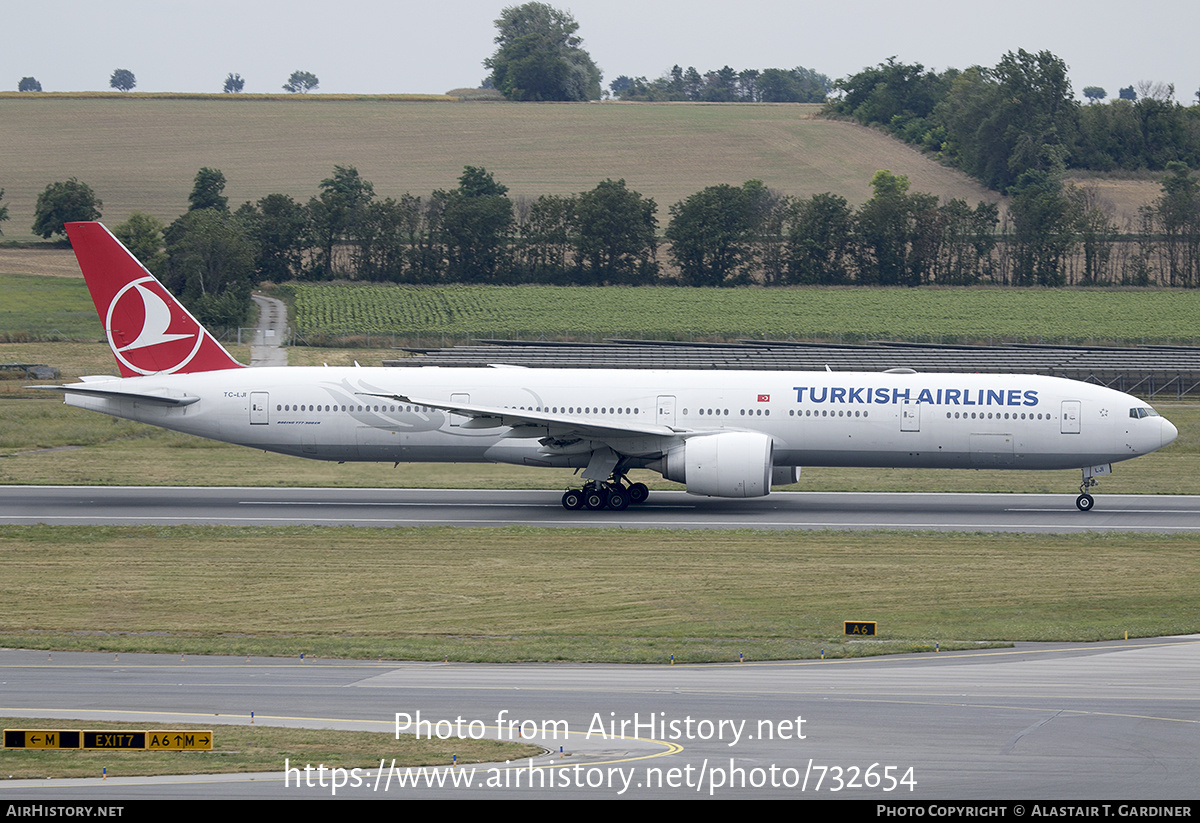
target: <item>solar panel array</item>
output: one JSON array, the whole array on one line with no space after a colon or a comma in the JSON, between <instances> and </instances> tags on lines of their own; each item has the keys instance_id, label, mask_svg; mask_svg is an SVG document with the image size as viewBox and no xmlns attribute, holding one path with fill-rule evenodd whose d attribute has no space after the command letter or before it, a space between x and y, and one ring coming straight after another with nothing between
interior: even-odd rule
<instances>
[{"instance_id":1,"label":"solar panel array","mask_svg":"<svg viewBox=\"0 0 1200 823\"><path fill-rule=\"evenodd\" d=\"M404 348L409 356L383 362L387 366L403 367L431 366L460 367L512 366L538 368L693 369L804 371L881 371L906 367L921 372L1044 374L1089 382L1148 397L1181 397L1200 393L1200 348L1176 347L1101 348L1029 345L998 347L926 345L883 342L863 345L847 345L747 340L730 343L679 343L613 339L601 344L497 341L483 340L450 348Z\"/></svg>"}]
</instances>

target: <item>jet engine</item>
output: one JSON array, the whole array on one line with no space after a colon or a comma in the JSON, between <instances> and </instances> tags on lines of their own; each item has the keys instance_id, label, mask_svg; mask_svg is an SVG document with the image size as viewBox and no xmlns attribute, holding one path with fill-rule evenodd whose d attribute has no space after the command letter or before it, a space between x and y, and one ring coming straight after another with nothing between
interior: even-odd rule
<instances>
[{"instance_id":1,"label":"jet engine","mask_svg":"<svg viewBox=\"0 0 1200 823\"><path fill-rule=\"evenodd\" d=\"M755 432L726 432L688 438L682 445L668 452L662 459L662 473L667 479L686 484L687 493L706 496L739 498L764 496L769 494L773 471L773 441L769 435Z\"/></svg>"}]
</instances>

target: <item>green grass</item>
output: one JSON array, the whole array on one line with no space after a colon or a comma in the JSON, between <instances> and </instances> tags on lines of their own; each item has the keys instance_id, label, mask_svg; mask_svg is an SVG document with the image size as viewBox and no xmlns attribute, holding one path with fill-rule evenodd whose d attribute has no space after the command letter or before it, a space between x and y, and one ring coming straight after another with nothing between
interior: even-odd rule
<instances>
[{"instance_id":1,"label":"green grass","mask_svg":"<svg viewBox=\"0 0 1200 823\"><path fill-rule=\"evenodd\" d=\"M299 767L302 775L305 764L336 764L341 768L378 768L380 757L399 767L450 764L456 755L459 763L487 763L534 756L542 751L541 747L489 740L416 740L411 737L385 733L285 728L257 724L229 725L148 724L20 717L0 719L3 729L147 730L168 728L172 730L213 730L212 752L151 752L59 751L0 749L0 775L14 779L39 779L162 775L267 772L282 773L286 759L291 767Z\"/></svg>"},{"instance_id":2,"label":"green grass","mask_svg":"<svg viewBox=\"0 0 1200 823\"><path fill-rule=\"evenodd\" d=\"M459 339L472 337L573 338L640 337L677 340L749 337L775 339L869 340L1075 342L1103 341L1196 343L1200 298L1199 291L952 288L927 290L870 288L729 289L602 287L427 287L299 284L293 287L294 326L301 335L317 337L367 333L404 339L427 338L426 344L439 345L441 335Z\"/></svg>"},{"instance_id":3,"label":"green grass","mask_svg":"<svg viewBox=\"0 0 1200 823\"><path fill-rule=\"evenodd\" d=\"M422 341L426 346L475 337L539 337L598 340L608 337L643 337L674 340L756 338L845 340L899 339L938 342L972 341L987 342L1019 341L1088 343L1197 342L1196 316L1200 316L1200 290L1060 290L992 288L900 289L871 288L739 289L517 286L467 286L421 287L349 284L294 284L281 291L292 299L292 324L303 337L318 340L348 334L377 336L369 343L380 347ZM33 339L100 340L104 335L82 278L0 274L0 342ZM399 354L382 348L372 362L361 351L355 357L369 366ZM70 371L66 357L78 354L65 349L53 364ZM324 363L335 354L319 354L315 361ZM12 359L24 356L21 349L12 349Z\"/></svg>"},{"instance_id":4,"label":"green grass","mask_svg":"<svg viewBox=\"0 0 1200 823\"><path fill-rule=\"evenodd\" d=\"M8 526L0 529L0 644L20 647L122 651L478 661L554 661L681 662L752 660L857 655L1010 640L1079 641L1200 632L1200 536L827 533L422 528L418 529ZM879 620L879 643L848 642L840 632L844 620Z\"/></svg>"},{"instance_id":5,"label":"green grass","mask_svg":"<svg viewBox=\"0 0 1200 823\"><path fill-rule=\"evenodd\" d=\"M103 334L94 306L82 277L74 278L11 274L1 274L0 279L0 342L19 342L23 340L56 339L66 340L99 339Z\"/></svg>"}]
</instances>

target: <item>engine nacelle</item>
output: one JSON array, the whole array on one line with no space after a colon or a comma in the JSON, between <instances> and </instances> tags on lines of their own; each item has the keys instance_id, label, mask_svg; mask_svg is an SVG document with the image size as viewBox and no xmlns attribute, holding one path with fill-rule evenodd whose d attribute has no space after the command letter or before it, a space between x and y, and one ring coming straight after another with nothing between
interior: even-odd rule
<instances>
[{"instance_id":1,"label":"engine nacelle","mask_svg":"<svg viewBox=\"0 0 1200 823\"><path fill-rule=\"evenodd\" d=\"M670 451L662 460L662 473L667 479L686 484L687 493L706 496L738 498L765 496L769 494L773 470L773 441L769 435L753 432L726 432L688 438L681 446Z\"/></svg>"}]
</instances>

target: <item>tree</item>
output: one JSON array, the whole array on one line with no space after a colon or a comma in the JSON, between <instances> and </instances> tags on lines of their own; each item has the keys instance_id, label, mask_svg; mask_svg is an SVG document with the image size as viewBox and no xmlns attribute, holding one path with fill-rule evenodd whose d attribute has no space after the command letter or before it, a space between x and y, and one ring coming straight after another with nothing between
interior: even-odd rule
<instances>
[{"instance_id":1,"label":"tree","mask_svg":"<svg viewBox=\"0 0 1200 823\"><path fill-rule=\"evenodd\" d=\"M297 70L291 74L288 80L281 88L290 93L305 93L317 87L319 83L318 79L313 73Z\"/></svg>"},{"instance_id":2,"label":"tree","mask_svg":"<svg viewBox=\"0 0 1200 823\"><path fill-rule=\"evenodd\" d=\"M1163 249L1170 285L1194 286L1200 283L1200 181L1192 177L1186 164L1174 161L1167 164L1168 176L1162 180L1162 193L1152 206L1148 207L1152 212L1157 227L1163 236Z\"/></svg>"},{"instance_id":3,"label":"tree","mask_svg":"<svg viewBox=\"0 0 1200 823\"><path fill-rule=\"evenodd\" d=\"M875 195L860 208L857 223L857 246L859 277L862 281L886 285L920 285L912 280L909 259L912 236L913 205L908 194L910 183L908 177L882 170L875 173L871 183Z\"/></svg>"},{"instance_id":4,"label":"tree","mask_svg":"<svg viewBox=\"0 0 1200 823\"><path fill-rule=\"evenodd\" d=\"M65 235L64 223L71 222L96 220L100 218L102 203L88 185L71 178L67 181L52 183L38 196L32 232L47 239L53 234Z\"/></svg>"},{"instance_id":5,"label":"tree","mask_svg":"<svg viewBox=\"0 0 1200 823\"><path fill-rule=\"evenodd\" d=\"M189 211L201 209L216 209L228 212L228 199L222 193L226 183L226 179L220 170L202 167L195 177L193 189L189 197Z\"/></svg>"},{"instance_id":6,"label":"tree","mask_svg":"<svg viewBox=\"0 0 1200 823\"><path fill-rule=\"evenodd\" d=\"M1137 99L1137 94L1132 84L1130 86L1121 88L1119 91L1119 98L1123 100L1128 100L1135 103Z\"/></svg>"},{"instance_id":7,"label":"tree","mask_svg":"<svg viewBox=\"0 0 1200 823\"><path fill-rule=\"evenodd\" d=\"M492 71L491 83L509 99L521 101L578 101L600 99L601 74L588 53L581 48L582 39L574 35L579 27L571 14L557 10L544 3L532 2L505 8L495 23L500 32L495 39L499 49L483 64Z\"/></svg>"},{"instance_id":8,"label":"tree","mask_svg":"<svg viewBox=\"0 0 1200 823\"><path fill-rule=\"evenodd\" d=\"M1047 50L1034 54L1023 50L1005 54L994 69L973 68L955 77L945 98L938 106L936 117L947 132L946 150L966 172L993 189L1006 192L1025 170L1060 171L1075 143L1078 124L1078 104L1074 101L1065 63Z\"/></svg>"},{"instance_id":9,"label":"tree","mask_svg":"<svg viewBox=\"0 0 1200 823\"><path fill-rule=\"evenodd\" d=\"M115 89L125 92L132 90L136 85L136 79L134 73L126 69L116 69L112 74L110 80L110 86Z\"/></svg>"},{"instance_id":10,"label":"tree","mask_svg":"<svg viewBox=\"0 0 1200 823\"><path fill-rule=\"evenodd\" d=\"M578 230L576 252L579 266L592 282L648 283L657 271L655 260L657 222L654 215L657 208L653 199L643 199L639 193L628 189L623 179L615 182L609 179L579 197L575 207L575 214Z\"/></svg>"},{"instance_id":11,"label":"tree","mask_svg":"<svg viewBox=\"0 0 1200 823\"><path fill-rule=\"evenodd\" d=\"M832 84L826 76L811 69L799 67L791 70L769 68L762 71L756 82L759 99L763 102L824 102Z\"/></svg>"},{"instance_id":12,"label":"tree","mask_svg":"<svg viewBox=\"0 0 1200 823\"><path fill-rule=\"evenodd\" d=\"M750 181L741 188L723 184L709 187L670 207L672 217L665 234L671 244L670 255L678 267L684 284L695 286L718 286L731 284L751 255L752 201L749 192L758 181Z\"/></svg>"},{"instance_id":13,"label":"tree","mask_svg":"<svg viewBox=\"0 0 1200 823\"><path fill-rule=\"evenodd\" d=\"M634 88L638 81L625 75L620 75L614 80L610 82L609 87L613 96L620 98L626 92ZM639 78L644 86L645 81L644 78Z\"/></svg>"},{"instance_id":14,"label":"tree","mask_svg":"<svg viewBox=\"0 0 1200 823\"><path fill-rule=\"evenodd\" d=\"M491 174L482 168L466 166L457 190L447 193L440 226L447 257L449 277L460 282L494 282L507 266L507 241L514 223L512 204L507 195L507 187L496 182Z\"/></svg>"},{"instance_id":15,"label":"tree","mask_svg":"<svg viewBox=\"0 0 1200 823\"><path fill-rule=\"evenodd\" d=\"M362 178L354 166L335 166L333 177L320 181L321 194L309 201L308 210L319 251L316 266L322 277L330 278L342 268L335 259L335 248L342 242L353 243L360 234L366 217L367 207L375 196L372 184Z\"/></svg>"},{"instance_id":16,"label":"tree","mask_svg":"<svg viewBox=\"0 0 1200 823\"><path fill-rule=\"evenodd\" d=\"M1082 187L1070 186L1066 195L1074 202L1078 220L1077 229L1078 240L1083 254L1083 267L1082 282L1091 285L1108 281L1109 262L1112 255L1114 241L1118 232L1111 216L1111 207L1107 206L1094 186Z\"/></svg>"},{"instance_id":17,"label":"tree","mask_svg":"<svg viewBox=\"0 0 1200 823\"><path fill-rule=\"evenodd\" d=\"M249 315L252 302L250 298L254 268L254 249L246 228L240 219L226 211L215 209L200 209L187 212L173 223L165 233L168 261L164 285L185 304L202 324L216 326L236 326L242 324Z\"/></svg>"},{"instance_id":18,"label":"tree","mask_svg":"<svg viewBox=\"0 0 1200 823\"><path fill-rule=\"evenodd\" d=\"M789 284L816 284L827 285L843 283L849 279L847 258L851 245L853 226L853 217L846 198L831 193L815 194L807 201L798 201L793 204L786 240L785 281Z\"/></svg>"},{"instance_id":19,"label":"tree","mask_svg":"<svg viewBox=\"0 0 1200 823\"><path fill-rule=\"evenodd\" d=\"M5 205L0 205L0 223L9 220L8 207ZM3 189L0 189L0 200L3 200L4 191ZM2 234L2 230L0 230L0 234Z\"/></svg>"},{"instance_id":20,"label":"tree","mask_svg":"<svg viewBox=\"0 0 1200 823\"><path fill-rule=\"evenodd\" d=\"M857 74L836 82L833 86L843 92L841 99L831 105L834 111L853 117L865 124L878 124L892 131L911 120L923 120L931 115L946 90L947 76L928 71L920 63L910 65L898 62L894 56L876 67L865 68Z\"/></svg>"},{"instance_id":21,"label":"tree","mask_svg":"<svg viewBox=\"0 0 1200 823\"><path fill-rule=\"evenodd\" d=\"M1096 86L1088 86L1083 88L1082 93L1091 103L1095 103L1105 98L1107 94L1104 88Z\"/></svg>"},{"instance_id":22,"label":"tree","mask_svg":"<svg viewBox=\"0 0 1200 823\"><path fill-rule=\"evenodd\" d=\"M225 80L223 90L226 93L239 93L243 92L245 80L239 74L230 73Z\"/></svg>"},{"instance_id":23,"label":"tree","mask_svg":"<svg viewBox=\"0 0 1200 823\"><path fill-rule=\"evenodd\" d=\"M736 88L737 72L727 65L719 70L709 73L706 77L706 86L701 99L710 102L732 102L737 99L737 92Z\"/></svg>"},{"instance_id":24,"label":"tree","mask_svg":"<svg viewBox=\"0 0 1200 823\"><path fill-rule=\"evenodd\" d=\"M933 278L937 283L944 285L970 285L991 272L991 264L996 243L995 229L999 219L998 205L980 202L973 211L962 199L952 199L938 210L940 220L941 240Z\"/></svg>"},{"instance_id":25,"label":"tree","mask_svg":"<svg viewBox=\"0 0 1200 823\"><path fill-rule=\"evenodd\" d=\"M42 92L42 87L39 81L33 77L23 77L19 82L18 91L23 92Z\"/></svg>"},{"instance_id":26,"label":"tree","mask_svg":"<svg viewBox=\"0 0 1200 823\"><path fill-rule=\"evenodd\" d=\"M163 233L166 227L160 220L144 212L134 210L126 221L114 227L112 232L147 269L160 277L166 274L166 256L163 249Z\"/></svg>"},{"instance_id":27,"label":"tree","mask_svg":"<svg viewBox=\"0 0 1200 823\"><path fill-rule=\"evenodd\" d=\"M571 195L542 195L525 209L517 208L521 214L518 252L525 279L535 280L552 280L560 277L571 268L570 257L576 250L573 236L576 230L575 210L578 198Z\"/></svg>"},{"instance_id":28,"label":"tree","mask_svg":"<svg viewBox=\"0 0 1200 823\"><path fill-rule=\"evenodd\" d=\"M256 248L255 269L258 277L281 283L301 275L304 250L310 245L312 236L308 213L302 204L298 203L289 195L275 193L260 199L256 205L244 204L236 214L247 227Z\"/></svg>"},{"instance_id":29,"label":"tree","mask_svg":"<svg viewBox=\"0 0 1200 823\"><path fill-rule=\"evenodd\" d=\"M1078 205L1064 195L1061 182L1057 176L1041 170L1030 170L1021 174L1011 191L1010 213L1014 228L1014 284L1022 285L1060 286L1064 284L1063 264L1076 244L1076 231L1079 221Z\"/></svg>"}]
</instances>

